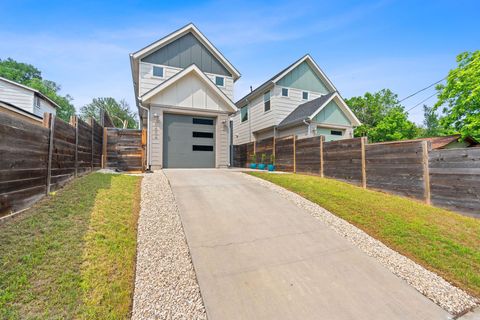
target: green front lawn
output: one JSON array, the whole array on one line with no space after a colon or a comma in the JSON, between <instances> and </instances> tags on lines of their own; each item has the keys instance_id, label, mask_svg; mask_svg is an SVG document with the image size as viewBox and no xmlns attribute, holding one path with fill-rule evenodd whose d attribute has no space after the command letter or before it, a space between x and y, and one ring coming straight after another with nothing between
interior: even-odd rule
<instances>
[{"instance_id":1,"label":"green front lawn","mask_svg":"<svg viewBox=\"0 0 480 320\"><path fill-rule=\"evenodd\" d=\"M318 204L338 216L353 224L398 252L411 258L428 269L442 276L447 280L464 289L474 295L480 298L480 220L468 217L442 209L426 205L419 202L401 197L364 189L336 180L297 174L273 174L250 172L251 175L265 179L292 191Z\"/></svg>"},{"instance_id":2,"label":"green front lawn","mask_svg":"<svg viewBox=\"0 0 480 320\"><path fill-rule=\"evenodd\" d=\"M136 226L139 209L140 187L140 177L94 173L78 179L53 195L43 200L31 209L0 226L0 319L126 319L130 316L133 288L136 247Z\"/></svg>"}]
</instances>

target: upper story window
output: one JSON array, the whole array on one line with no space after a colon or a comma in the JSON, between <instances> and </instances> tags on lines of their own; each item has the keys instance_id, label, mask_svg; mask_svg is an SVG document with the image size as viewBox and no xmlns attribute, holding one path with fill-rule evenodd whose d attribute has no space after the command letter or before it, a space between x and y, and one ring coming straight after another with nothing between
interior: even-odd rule
<instances>
[{"instance_id":1,"label":"upper story window","mask_svg":"<svg viewBox=\"0 0 480 320\"><path fill-rule=\"evenodd\" d=\"M164 68L162 67L157 66L153 66L153 76L155 77L159 77L163 78L164 76Z\"/></svg>"},{"instance_id":2,"label":"upper story window","mask_svg":"<svg viewBox=\"0 0 480 320\"><path fill-rule=\"evenodd\" d=\"M342 136L343 134L343 132L339 130L331 130L331 135L333 135Z\"/></svg>"},{"instance_id":3,"label":"upper story window","mask_svg":"<svg viewBox=\"0 0 480 320\"><path fill-rule=\"evenodd\" d=\"M240 109L240 112L241 122L244 122L248 120L248 105L246 105Z\"/></svg>"},{"instance_id":4,"label":"upper story window","mask_svg":"<svg viewBox=\"0 0 480 320\"><path fill-rule=\"evenodd\" d=\"M39 108L40 108L40 98L36 95L34 95L34 107Z\"/></svg>"},{"instance_id":5,"label":"upper story window","mask_svg":"<svg viewBox=\"0 0 480 320\"><path fill-rule=\"evenodd\" d=\"M266 112L270 110L271 108L270 95L270 91L266 91L268 92L264 93L264 97L263 95L264 101L264 112Z\"/></svg>"},{"instance_id":6,"label":"upper story window","mask_svg":"<svg viewBox=\"0 0 480 320\"><path fill-rule=\"evenodd\" d=\"M304 100L308 100L309 98L309 92L305 91L303 91L302 94L302 99Z\"/></svg>"},{"instance_id":7,"label":"upper story window","mask_svg":"<svg viewBox=\"0 0 480 320\"><path fill-rule=\"evenodd\" d=\"M225 85L225 78L220 76L216 76L215 79L215 83L217 86L224 87Z\"/></svg>"},{"instance_id":8,"label":"upper story window","mask_svg":"<svg viewBox=\"0 0 480 320\"><path fill-rule=\"evenodd\" d=\"M288 88L282 88L281 95L285 97L288 97L289 96L289 92Z\"/></svg>"}]
</instances>

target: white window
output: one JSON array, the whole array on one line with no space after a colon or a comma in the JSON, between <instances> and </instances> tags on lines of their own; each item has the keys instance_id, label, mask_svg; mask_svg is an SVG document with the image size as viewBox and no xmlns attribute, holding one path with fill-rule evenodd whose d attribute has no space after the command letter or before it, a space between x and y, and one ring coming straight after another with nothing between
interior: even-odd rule
<instances>
[{"instance_id":1,"label":"white window","mask_svg":"<svg viewBox=\"0 0 480 320\"><path fill-rule=\"evenodd\" d=\"M216 76L215 79L215 84L220 87L224 87L224 83L225 81L224 77Z\"/></svg>"},{"instance_id":2,"label":"white window","mask_svg":"<svg viewBox=\"0 0 480 320\"><path fill-rule=\"evenodd\" d=\"M153 76L156 77L163 78L164 76L164 68L162 67L157 66L153 66Z\"/></svg>"},{"instance_id":3,"label":"white window","mask_svg":"<svg viewBox=\"0 0 480 320\"><path fill-rule=\"evenodd\" d=\"M38 109L40 108L40 98L36 95L34 95L34 107Z\"/></svg>"},{"instance_id":4,"label":"white window","mask_svg":"<svg viewBox=\"0 0 480 320\"><path fill-rule=\"evenodd\" d=\"M282 90L281 95L285 97L288 97L289 96L289 92L288 88L282 88Z\"/></svg>"},{"instance_id":5,"label":"white window","mask_svg":"<svg viewBox=\"0 0 480 320\"><path fill-rule=\"evenodd\" d=\"M266 112L270 110L271 109L270 96L270 91L266 91L268 92L264 93L264 112Z\"/></svg>"},{"instance_id":6,"label":"white window","mask_svg":"<svg viewBox=\"0 0 480 320\"><path fill-rule=\"evenodd\" d=\"M248 105L246 105L240 109L241 122L244 122L248 120Z\"/></svg>"},{"instance_id":7,"label":"white window","mask_svg":"<svg viewBox=\"0 0 480 320\"><path fill-rule=\"evenodd\" d=\"M309 98L309 92L305 91L303 91L302 94L302 99L304 100L308 100Z\"/></svg>"}]
</instances>

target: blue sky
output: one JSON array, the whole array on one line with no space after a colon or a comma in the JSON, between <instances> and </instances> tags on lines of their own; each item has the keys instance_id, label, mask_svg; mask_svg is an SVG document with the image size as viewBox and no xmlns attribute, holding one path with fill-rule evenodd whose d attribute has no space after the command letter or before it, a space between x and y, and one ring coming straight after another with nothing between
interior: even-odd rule
<instances>
[{"instance_id":1,"label":"blue sky","mask_svg":"<svg viewBox=\"0 0 480 320\"><path fill-rule=\"evenodd\" d=\"M390 87L401 98L444 77L455 64L455 57L459 52L478 50L480 45L480 1L449 1L263 1L258 3L243 1L54 1L1 0L0 5L0 59L11 57L19 61L31 63L41 69L45 78L56 81L62 85L62 92L72 95L77 110L94 97L109 96L126 99L135 110L128 54L137 50L190 22L194 23L236 67L243 75L234 88L237 99L247 93L250 85L256 87L271 76L306 53L310 53L330 78L345 98ZM433 88L404 102L407 109L434 93ZM410 118L420 124L423 117L421 105L410 112ZM435 96L426 103L435 103Z\"/></svg>"}]
</instances>

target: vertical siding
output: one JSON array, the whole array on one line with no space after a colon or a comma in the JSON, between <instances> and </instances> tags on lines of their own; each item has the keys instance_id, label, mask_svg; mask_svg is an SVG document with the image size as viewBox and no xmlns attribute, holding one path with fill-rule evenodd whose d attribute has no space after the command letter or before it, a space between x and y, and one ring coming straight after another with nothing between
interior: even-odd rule
<instances>
[{"instance_id":1,"label":"vertical siding","mask_svg":"<svg viewBox=\"0 0 480 320\"><path fill-rule=\"evenodd\" d=\"M2 80L0 78L0 100L11 104L15 106L23 109L29 112L34 113L33 106L33 99L34 93L31 91Z\"/></svg>"},{"instance_id":2,"label":"vertical siding","mask_svg":"<svg viewBox=\"0 0 480 320\"><path fill-rule=\"evenodd\" d=\"M183 69L194 63L205 73L211 73L226 76L232 76L230 73L218 59L216 59L213 55L192 33L189 33L160 48L142 59L143 61L155 64L164 65Z\"/></svg>"},{"instance_id":3,"label":"vertical siding","mask_svg":"<svg viewBox=\"0 0 480 320\"><path fill-rule=\"evenodd\" d=\"M308 63L304 61L278 81L278 85L292 88L296 88L302 90L317 92L324 94L330 93L326 86L315 73Z\"/></svg>"},{"instance_id":4,"label":"vertical siding","mask_svg":"<svg viewBox=\"0 0 480 320\"><path fill-rule=\"evenodd\" d=\"M313 119L313 121L320 123L337 124L347 126L351 125L350 121L339 107L333 99L332 101L327 104Z\"/></svg>"}]
</instances>

